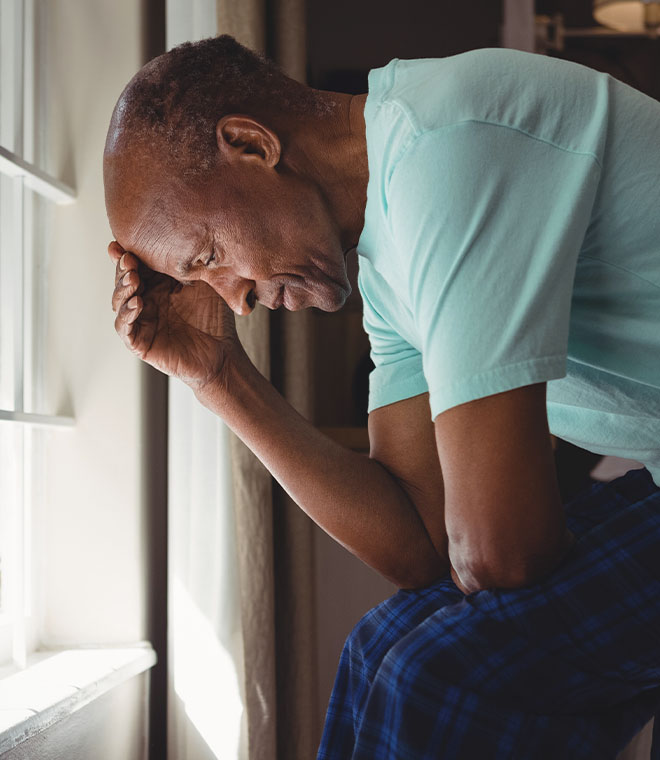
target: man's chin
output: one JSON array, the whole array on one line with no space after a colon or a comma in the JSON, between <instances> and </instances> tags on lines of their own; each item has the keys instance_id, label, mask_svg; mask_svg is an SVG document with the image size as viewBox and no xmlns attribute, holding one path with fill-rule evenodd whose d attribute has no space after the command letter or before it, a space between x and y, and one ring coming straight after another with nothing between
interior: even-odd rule
<instances>
[{"instance_id":1,"label":"man's chin","mask_svg":"<svg viewBox=\"0 0 660 760\"><path fill-rule=\"evenodd\" d=\"M352 291L350 284L345 288L339 288L313 295L304 290L294 291L293 289L285 288L283 303L284 307L290 311L298 311L307 308L314 307L325 312L334 312L339 310L343 307Z\"/></svg>"},{"instance_id":2,"label":"man's chin","mask_svg":"<svg viewBox=\"0 0 660 760\"><path fill-rule=\"evenodd\" d=\"M335 312L340 310L344 305L345 301L340 303L328 304L315 304L316 308L327 313Z\"/></svg>"},{"instance_id":3,"label":"man's chin","mask_svg":"<svg viewBox=\"0 0 660 760\"><path fill-rule=\"evenodd\" d=\"M350 284L347 282L345 287L337 288L328 293L326 297L318 299L318 303L314 304L319 309L326 312L335 312L340 310L345 304L352 291Z\"/></svg>"}]
</instances>

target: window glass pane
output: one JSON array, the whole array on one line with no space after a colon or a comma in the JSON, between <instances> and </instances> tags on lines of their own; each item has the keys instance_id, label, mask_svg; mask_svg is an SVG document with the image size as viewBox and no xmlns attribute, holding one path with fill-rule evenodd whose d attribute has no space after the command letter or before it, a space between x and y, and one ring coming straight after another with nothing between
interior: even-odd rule
<instances>
[{"instance_id":1,"label":"window glass pane","mask_svg":"<svg viewBox=\"0 0 660 760\"><path fill-rule=\"evenodd\" d=\"M46 348L47 254L48 235L46 228L52 213L52 202L24 187L23 180L0 172L0 409L10 412L53 414L58 410L45 401L44 369ZM44 468L40 445L41 433L16 420L0 421L0 665L11 658L23 662L27 644L24 614L31 615L32 584L31 571L32 507L41 501ZM42 43L49 0L0 0L0 146L45 169L47 50Z\"/></svg>"},{"instance_id":2,"label":"window glass pane","mask_svg":"<svg viewBox=\"0 0 660 760\"><path fill-rule=\"evenodd\" d=\"M0 145L19 154L22 149L22 103L21 99L22 87L22 44L23 40L22 17L22 2L18 0L1 0L0 5Z\"/></svg>"},{"instance_id":3,"label":"window glass pane","mask_svg":"<svg viewBox=\"0 0 660 760\"><path fill-rule=\"evenodd\" d=\"M24 188L21 179L0 174L0 409L41 413L54 412L44 406L42 394L45 339L46 261L46 237L44 229L48 203L36 193ZM33 5L22 0L0 0L0 145L22 155L26 160L39 163L43 158L42 131L34 128L34 117L40 125L45 109L42 89L37 85L44 79L45 53L41 48L42 22L41 13L25 13Z\"/></svg>"},{"instance_id":4,"label":"window glass pane","mask_svg":"<svg viewBox=\"0 0 660 760\"><path fill-rule=\"evenodd\" d=\"M45 345L42 335L45 327L42 311L45 284L43 211L48 203L24 187L22 179L0 173L0 409L12 412L46 412L40 403L41 377L41 354ZM24 612L30 597L30 554L26 555L32 500L36 497L43 471L33 445L36 438L22 422L0 420L0 665L12 657L18 661L25 647ZM35 114L43 115L35 87L46 59L33 60L37 30L32 28L35 20L32 0L0 0L0 146L36 164L42 156L38 142L43 131L35 130Z\"/></svg>"},{"instance_id":5,"label":"window glass pane","mask_svg":"<svg viewBox=\"0 0 660 760\"><path fill-rule=\"evenodd\" d=\"M24 386L23 407L25 411L43 414L53 414L60 411L53 406L57 401L51 399L47 404L45 391L47 380L45 376L48 325L46 318L46 308L48 293L48 243L46 231L52 210L52 204L37 193L25 189L23 200L23 211L25 223L23 241L23 287L24 319L23 382Z\"/></svg>"},{"instance_id":6,"label":"window glass pane","mask_svg":"<svg viewBox=\"0 0 660 760\"><path fill-rule=\"evenodd\" d=\"M0 508L0 614L9 616L13 613L12 606L11 591L12 539L16 533L14 522L20 512L18 508L21 494L23 472L22 467L22 456L23 450L21 426L14 423L0 421L0 493L2 497Z\"/></svg>"},{"instance_id":7,"label":"window glass pane","mask_svg":"<svg viewBox=\"0 0 660 760\"><path fill-rule=\"evenodd\" d=\"M0 174L0 408L14 410L18 390L16 380L16 332L18 327L16 319L16 309L20 307L20 293L16 304L17 289L16 268L17 263L16 256L17 231L16 180ZM20 8L17 0L1 1L0 6L0 144L13 152L16 148L16 93L19 86L20 64L22 49L22 35L16 35L19 28ZM23 256L19 249L18 256Z\"/></svg>"},{"instance_id":8,"label":"window glass pane","mask_svg":"<svg viewBox=\"0 0 660 760\"><path fill-rule=\"evenodd\" d=\"M17 246L20 240L16 216L17 184L21 180L0 175L0 409L15 410L18 391L16 380L17 372L16 362L17 354L16 339L20 321L21 295L17 274L20 270L22 251Z\"/></svg>"}]
</instances>

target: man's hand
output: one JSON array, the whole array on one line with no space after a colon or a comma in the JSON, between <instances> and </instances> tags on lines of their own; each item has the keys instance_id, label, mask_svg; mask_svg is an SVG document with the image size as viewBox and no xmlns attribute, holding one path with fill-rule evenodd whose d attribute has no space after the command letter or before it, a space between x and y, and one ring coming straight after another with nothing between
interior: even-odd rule
<instances>
[{"instance_id":1,"label":"man's hand","mask_svg":"<svg viewBox=\"0 0 660 760\"><path fill-rule=\"evenodd\" d=\"M140 358L166 374L180 378L194 389L202 387L217 377L221 372L228 352L240 345L236 333L234 314L221 297L209 286L201 281L185 286L169 276L155 272L139 261L135 255L125 250L114 240L107 249L116 266L115 284L111 305L116 314L115 328L127 347Z\"/></svg>"},{"instance_id":2,"label":"man's hand","mask_svg":"<svg viewBox=\"0 0 660 760\"><path fill-rule=\"evenodd\" d=\"M246 444L298 504L319 526L354 554L401 588L423 587L447 572L447 559L439 557L407 492L384 466L327 438L298 413L254 366L236 336L234 314L214 290L201 281L185 287L172 278L152 271L114 241L107 251L117 267L112 305L117 315L115 327L130 351L165 373L179 377L192 387L199 402L223 419L229 428ZM428 423L425 436L433 442L433 431Z\"/></svg>"}]
</instances>

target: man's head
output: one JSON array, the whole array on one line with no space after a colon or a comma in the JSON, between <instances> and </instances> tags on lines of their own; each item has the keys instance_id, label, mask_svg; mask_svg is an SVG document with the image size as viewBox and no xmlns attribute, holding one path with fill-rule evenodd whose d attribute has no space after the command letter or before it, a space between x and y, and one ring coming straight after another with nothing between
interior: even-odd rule
<instances>
[{"instance_id":1,"label":"man's head","mask_svg":"<svg viewBox=\"0 0 660 760\"><path fill-rule=\"evenodd\" d=\"M315 306L328 311L340 308L350 292L344 261L345 253L357 244L366 200L366 147L356 114L351 115L351 96L318 91L291 80L272 63L226 36L182 45L148 63L127 85L114 110L103 155L106 204L113 233L123 247L132 251L150 267L185 282L202 279L214 288L237 313L249 313L256 298L271 308L281 304L293 309Z\"/></svg>"}]
</instances>

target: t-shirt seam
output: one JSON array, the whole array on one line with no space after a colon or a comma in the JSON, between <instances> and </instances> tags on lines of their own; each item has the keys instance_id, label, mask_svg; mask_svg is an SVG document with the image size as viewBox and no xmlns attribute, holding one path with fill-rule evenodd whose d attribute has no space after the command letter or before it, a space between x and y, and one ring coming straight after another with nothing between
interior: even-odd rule
<instances>
[{"instance_id":1,"label":"t-shirt seam","mask_svg":"<svg viewBox=\"0 0 660 760\"><path fill-rule=\"evenodd\" d=\"M396 385L408 382L419 377L423 378L426 382L426 377L422 367L422 369L417 370L412 374L400 379L396 379L390 382L381 384L376 383L375 389L389 388ZM400 366L400 362L395 362L390 364L384 364L376 365L372 372L375 372L380 369L387 370L391 368L396 368ZM408 361L412 364L414 360L419 361L421 354L417 354L406 358L406 359L400 361Z\"/></svg>"},{"instance_id":2,"label":"t-shirt seam","mask_svg":"<svg viewBox=\"0 0 660 760\"><path fill-rule=\"evenodd\" d=\"M421 138L453 127L476 123L505 129L522 134L532 139L568 154L592 159L598 167L598 171L602 171L602 166L597 156L593 153L578 151L561 146L520 129L506 124L500 124L490 121L475 119L468 119L455 122L412 134L403 144L396 156L391 162L391 168L384 179L385 186L386 210L385 215L388 232L393 235L389 198L392 179L398 167L409 150L414 147ZM404 107L395 100L388 100L387 103L397 107L406 118L411 128L416 129Z\"/></svg>"},{"instance_id":3,"label":"t-shirt seam","mask_svg":"<svg viewBox=\"0 0 660 760\"><path fill-rule=\"evenodd\" d=\"M369 339L372 351L374 350L372 338L380 326L373 324L374 330L369 330L368 325L369 319L367 315L367 308L384 327L388 333L385 338L392 346L396 342L391 340L393 335L399 341L404 343L421 356L420 350L409 341L400 331L398 326L394 325L390 319L384 316L374 304L372 299L365 286L365 278L369 276L360 268L358 271L358 289L363 299L363 310L362 325ZM401 302L400 296L394 293L398 301Z\"/></svg>"},{"instance_id":4,"label":"t-shirt seam","mask_svg":"<svg viewBox=\"0 0 660 760\"><path fill-rule=\"evenodd\" d=\"M387 179L388 190L391 176L395 170L399 162L408 150L421 135L426 133L420 132L418 127L414 124L409 113L398 101L386 99L385 95L375 107L379 109L385 106L392 106L404 116L412 132L404 141L400 147L396 155L391 162L392 168ZM435 130L428 130L429 132Z\"/></svg>"},{"instance_id":5,"label":"t-shirt seam","mask_svg":"<svg viewBox=\"0 0 660 760\"><path fill-rule=\"evenodd\" d=\"M389 173L387 190L389 193L389 185L393 174L406 153L420 138L454 127L470 124L481 124L501 128L520 133L532 139L572 155L581 156L593 159L601 171L602 164L597 155L589 151L581 151L566 147L517 127L511 125L483 119L466 119L441 125L431 129L421 130L414 123L406 108L398 101L391 99L382 101L381 105L394 105L403 114L414 132L404 144L392 162L392 168Z\"/></svg>"},{"instance_id":6,"label":"t-shirt seam","mask_svg":"<svg viewBox=\"0 0 660 760\"><path fill-rule=\"evenodd\" d=\"M633 420L657 420L657 417L653 415L648 415L643 413L633 414L620 413L601 409L592 409L583 405L579 406L579 405L548 399L546 403L554 406L558 406L573 409L592 411L600 415L604 415L619 418L621 417Z\"/></svg>"},{"instance_id":7,"label":"t-shirt seam","mask_svg":"<svg viewBox=\"0 0 660 760\"><path fill-rule=\"evenodd\" d=\"M653 282L642 275L619 264L614 263L598 257L583 254L579 254L578 261L582 259L587 259L599 262L599 263L607 265L625 272L641 280L657 289L660 289L660 284Z\"/></svg>"},{"instance_id":8,"label":"t-shirt seam","mask_svg":"<svg viewBox=\"0 0 660 760\"><path fill-rule=\"evenodd\" d=\"M530 365L544 363L549 363L558 360L564 362L567 357L565 353L557 353L559 354L545 355L531 358L526 360L495 366L481 372L473 374L455 381L447 385L442 385L440 389L430 392L436 394L443 392L448 392L457 387L463 386L470 382L478 380L504 370L508 370L516 368L521 368ZM430 387L431 385L427 378Z\"/></svg>"},{"instance_id":9,"label":"t-shirt seam","mask_svg":"<svg viewBox=\"0 0 660 760\"><path fill-rule=\"evenodd\" d=\"M408 377L381 385L374 386L370 383L368 402L368 406L372 408L374 404L378 405L384 398L389 403L393 403L388 400L391 395L398 396L397 400L402 400L402 398L409 398L413 395L418 395L429 392L428 383L423 371L418 371ZM410 395L399 396L401 393ZM376 370L381 368L377 366Z\"/></svg>"},{"instance_id":10,"label":"t-shirt seam","mask_svg":"<svg viewBox=\"0 0 660 760\"><path fill-rule=\"evenodd\" d=\"M358 275L358 289L362 297L364 303L375 317L393 333L407 344L410 345L408 341L398 332L396 328L391 325L389 320L384 317L374 305L372 300L365 288L364 283L364 279L359 270ZM363 307L363 312L362 323L373 350L371 339L373 332L368 329L368 318L366 312L366 308ZM378 329L375 324L373 328Z\"/></svg>"},{"instance_id":11,"label":"t-shirt seam","mask_svg":"<svg viewBox=\"0 0 660 760\"><path fill-rule=\"evenodd\" d=\"M472 118L448 123L432 129L422 130L405 104L391 95L396 84L400 59L395 57L391 80L388 88L381 97L381 103L388 103L397 107L406 118L410 126L415 132L414 138L451 126L455 126L467 123L479 123L507 128L566 152L592 157L602 171L602 163L596 154L590 151L580 151L568 148L516 126L487 119ZM396 158L395 163L399 161L403 154L403 152Z\"/></svg>"}]
</instances>

